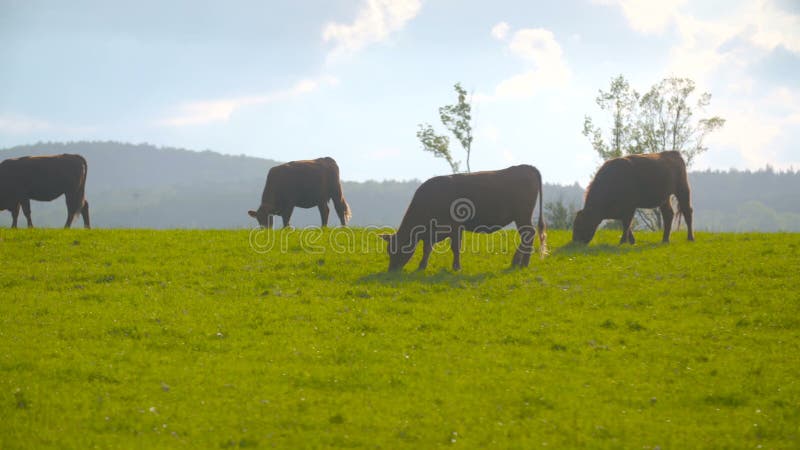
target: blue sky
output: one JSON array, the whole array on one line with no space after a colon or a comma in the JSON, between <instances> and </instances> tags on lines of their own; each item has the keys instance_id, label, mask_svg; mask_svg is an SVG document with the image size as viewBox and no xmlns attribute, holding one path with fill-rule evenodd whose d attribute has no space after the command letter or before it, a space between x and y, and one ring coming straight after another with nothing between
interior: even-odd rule
<instances>
[{"instance_id":1,"label":"blue sky","mask_svg":"<svg viewBox=\"0 0 800 450\"><path fill-rule=\"evenodd\" d=\"M472 170L489 170L525 162L537 166L549 182L585 184L599 162L581 131L584 114L601 117L593 101L598 89L606 88L612 76L623 73L640 92L668 76L686 76L714 95L707 114L727 118L726 126L706 140L710 150L696 160L694 168L800 168L800 4L795 0L720 1L650 0L479 1L473 0L155 1L0 1L0 147L47 141L115 140L266 157L282 161L329 155L338 160L345 180L425 178L449 171L445 162L422 151L414 135L419 122L438 124L437 107L455 101L452 85L459 80L474 96L475 137Z\"/></svg>"}]
</instances>

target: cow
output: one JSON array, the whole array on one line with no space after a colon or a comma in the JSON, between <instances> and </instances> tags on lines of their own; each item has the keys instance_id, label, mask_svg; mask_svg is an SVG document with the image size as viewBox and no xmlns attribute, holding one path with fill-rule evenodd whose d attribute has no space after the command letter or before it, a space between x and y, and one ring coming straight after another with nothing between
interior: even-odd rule
<instances>
[{"instance_id":1,"label":"cow","mask_svg":"<svg viewBox=\"0 0 800 450\"><path fill-rule=\"evenodd\" d=\"M67 210L67 218L64 228L69 228L78 212L82 215L85 228L90 228L89 205L85 198L85 185L87 173L87 161L79 154L62 154L60 155L12 158L0 162L0 211L9 210L12 215L12 228L16 228L20 205L30 228L34 227L31 217L30 200L51 201L65 194Z\"/></svg>"},{"instance_id":2,"label":"cow","mask_svg":"<svg viewBox=\"0 0 800 450\"><path fill-rule=\"evenodd\" d=\"M343 226L346 225L351 216L350 208L343 195L339 174L339 168L335 160L329 157L317 158L319 159L294 161L272 167L268 173L260 205L257 210L251 210L247 213L257 220L260 226L268 228L273 227L273 215L281 216L284 228L288 226L294 207L307 208L318 207L323 227L327 226L329 211L328 201L332 200L336 212Z\"/></svg>"},{"instance_id":3,"label":"cow","mask_svg":"<svg viewBox=\"0 0 800 450\"><path fill-rule=\"evenodd\" d=\"M671 195L675 195L678 201L679 213L684 216L688 230L688 241L694 241L692 225L692 208L690 204L690 192L685 163L680 153L676 151L666 151L660 153L633 155L609 160L602 165L587 189L584 208L577 213L573 226L573 242L588 244L592 239L600 223L605 219L621 219L623 232L619 245L626 243L634 244L635 240L631 228L632 221L637 208L652 208L659 207L662 215L664 228L662 242L668 243L674 214L670 201Z\"/></svg>"},{"instance_id":4,"label":"cow","mask_svg":"<svg viewBox=\"0 0 800 450\"><path fill-rule=\"evenodd\" d=\"M528 267L536 232L531 221L538 194L540 206L538 225L541 252L543 257L546 250L545 225L541 211L542 197L542 179L538 170L530 165L519 165L500 170L434 177L424 182L416 191L396 233L380 235L388 243L389 263L388 272L399 271L408 263L415 251L418 242L422 241L423 255L417 270L421 271L426 269L434 244L449 237L453 256L452 270L457 271L461 269L460 256L460 245L464 231L492 233L514 222L521 236L521 242L512 260L512 266Z\"/></svg>"}]
</instances>

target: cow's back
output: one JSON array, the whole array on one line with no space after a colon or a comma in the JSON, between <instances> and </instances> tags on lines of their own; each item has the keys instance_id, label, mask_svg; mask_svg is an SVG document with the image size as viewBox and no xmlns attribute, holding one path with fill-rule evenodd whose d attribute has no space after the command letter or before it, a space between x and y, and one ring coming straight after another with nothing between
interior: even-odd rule
<instances>
[{"instance_id":1,"label":"cow's back","mask_svg":"<svg viewBox=\"0 0 800 450\"><path fill-rule=\"evenodd\" d=\"M587 191L584 209L596 211L607 217L618 217L635 208L655 208L662 204L671 194L675 193L678 186L686 176L685 164L679 152L670 151L655 154L631 155L606 161L598 171Z\"/></svg>"},{"instance_id":2,"label":"cow's back","mask_svg":"<svg viewBox=\"0 0 800 450\"><path fill-rule=\"evenodd\" d=\"M321 158L316 160L295 161L276 166L270 169L262 198L262 203L274 205L278 210L296 206L307 208L315 206L326 200L325 196L328 191L334 168L338 176L338 168L332 158Z\"/></svg>"},{"instance_id":3,"label":"cow's back","mask_svg":"<svg viewBox=\"0 0 800 450\"><path fill-rule=\"evenodd\" d=\"M633 172L635 183L634 189L636 206L642 208L654 208L664 203L670 195L676 193L680 183L685 180L686 174L685 164L679 152L672 151L654 154L635 156L630 158L633 163Z\"/></svg>"},{"instance_id":4,"label":"cow's back","mask_svg":"<svg viewBox=\"0 0 800 450\"><path fill-rule=\"evenodd\" d=\"M501 170L442 176L432 178L423 183L416 191L400 227L412 227L418 225L425 225L432 220L444 225L462 224L469 230L482 226L490 227L503 227L518 218L522 211L530 211L535 203L540 181L540 175L537 169L529 165L520 165Z\"/></svg>"},{"instance_id":5,"label":"cow's back","mask_svg":"<svg viewBox=\"0 0 800 450\"><path fill-rule=\"evenodd\" d=\"M86 172L86 161L82 156L71 154L34 157L22 157L3 161L0 165L0 188L4 193L4 197L11 195L17 199L31 199L41 201L50 201L67 192L82 192L85 186Z\"/></svg>"}]
</instances>

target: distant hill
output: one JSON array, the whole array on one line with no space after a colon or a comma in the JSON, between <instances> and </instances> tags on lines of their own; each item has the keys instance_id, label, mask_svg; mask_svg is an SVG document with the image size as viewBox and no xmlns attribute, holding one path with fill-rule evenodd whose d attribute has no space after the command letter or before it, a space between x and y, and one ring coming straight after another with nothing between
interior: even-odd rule
<instances>
[{"instance_id":1,"label":"distant hill","mask_svg":"<svg viewBox=\"0 0 800 450\"><path fill-rule=\"evenodd\" d=\"M256 224L245 212L258 206L268 169L280 162L256 157L224 155L210 151L201 152L148 145L113 142L72 142L68 143L41 143L0 150L0 159L29 155L80 153L88 160L87 196L90 204L93 225L97 227L132 228L248 228ZM690 174L697 228L718 231L779 230L800 231L800 202L796 193L800 191L800 173L777 173L766 170L757 172L698 172ZM353 211L352 224L358 226L397 226L420 180L390 181L343 182L343 189ZM37 226L58 227L63 225L66 212L62 199L49 203L33 202L33 221ZM578 185L565 186L544 184L544 203L559 202L580 209L584 189ZM320 224L317 209L306 210L297 208L291 222L297 227ZM9 212L0 212L0 226L9 226L11 221ZM337 220L332 212L329 224L338 225ZM342 176L346 181L348 168L342 167Z\"/></svg>"},{"instance_id":2,"label":"distant hill","mask_svg":"<svg viewBox=\"0 0 800 450\"><path fill-rule=\"evenodd\" d=\"M115 142L72 142L70 143L44 143L14 147L9 149L0 150L0 159L23 156L34 156L67 153L78 153L84 156L89 164L89 183L86 188L99 192L123 189L137 189L194 184L203 181L218 181L227 182L231 180L250 179L264 179L267 169L280 163L272 160L241 155L237 156L224 155L207 150L201 152L165 147L157 147L147 144L127 144Z\"/></svg>"}]
</instances>

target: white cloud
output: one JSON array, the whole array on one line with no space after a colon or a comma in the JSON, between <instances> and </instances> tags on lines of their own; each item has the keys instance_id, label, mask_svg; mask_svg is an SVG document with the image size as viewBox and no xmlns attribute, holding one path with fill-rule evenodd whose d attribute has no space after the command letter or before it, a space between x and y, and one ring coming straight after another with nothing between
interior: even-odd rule
<instances>
[{"instance_id":1,"label":"white cloud","mask_svg":"<svg viewBox=\"0 0 800 450\"><path fill-rule=\"evenodd\" d=\"M663 32L669 26L678 10L688 0L592 0L593 3L611 6L619 6L632 28L637 31L648 34L655 34Z\"/></svg>"},{"instance_id":2,"label":"white cloud","mask_svg":"<svg viewBox=\"0 0 800 450\"><path fill-rule=\"evenodd\" d=\"M729 110L725 112L726 124L720 131L709 136L708 143L710 147L730 148L738 152L749 168L761 168L768 164L774 165L778 155L772 142L781 135L782 120L762 116L751 108L747 110Z\"/></svg>"},{"instance_id":3,"label":"white cloud","mask_svg":"<svg viewBox=\"0 0 800 450\"><path fill-rule=\"evenodd\" d=\"M676 23L680 38L680 43L672 47L670 51L670 58L667 68L667 73L682 76L687 76L702 84L724 62L733 60L734 55L729 52L720 52L720 47L727 41L734 37L736 33L736 29L726 22L712 23L702 21L688 15L681 15L676 18Z\"/></svg>"},{"instance_id":4,"label":"white cloud","mask_svg":"<svg viewBox=\"0 0 800 450\"><path fill-rule=\"evenodd\" d=\"M632 29L644 34L663 33L670 25L675 24L682 38L682 45L673 52L680 58L685 58L693 64L702 61L704 56L714 56L711 52L729 39L740 37L755 47L770 51L781 45L794 53L800 53L800 16L783 10L772 0L745 1L738 6L734 4L719 14L716 19L699 19L692 15L690 10L693 5L685 0L591 0L596 4L620 7ZM696 58L693 62L687 53L693 53ZM708 64L714 65L719 62L713 58ZM697 48L697 52L690 51Z\"/></svg>"},{"instance_id":5,"label":"white cloud","mask_svg":"<svg viewBox=\"0 0 800 450\"><path fill-rule=\"evenodd\" d=\"M505 40L508 34L510 27L508 23L504 22L500 22L493 27L491 31L491 35L496 39L501 40Z\"/></svg>"},{"instance_id":6,"label":"white cloud","mask_svg":"<svg viewBox=\"0 0 800 450\"><path fill-rule=\"evenodd\" d=\"M773 85L755 76L751 70L779 46L800 56L800 15L784 11L772 0L760 0L732 3L712 18L699 18L693 12L694 3L678 0L654 2L643 0L592 0L596 3L620 6L631 28L643 34L661 33L674 24L679 40L670 50L665 76L679 76L693 78L697 83L699 91L714 91L713 113L728 120L723 128L709 135L707 143L711 149L706 161L722 156L722 152L736 152L748 169L762 168L767 164L780 168L799 164L800 154L793 148L786 148L785 142L796 142L800 112L800 91L796 84L787 86Z\"/></svg>"},{"instance_id":7,"label":"white cloud","mask_svg":"<svg viewBox=\"0 0 800 450\"><path fill-rule=\"evenodd\" d=\"M0 133L9 134L27 134L33 132L50 130L54 127L46 121L13 115L4 115L0 117Z\"/></svg>"},{"instance_id":8,"label":"white cloud","mask_svg":"<svg viewBox=\"0 0 800 450\"><path fill-rule=\"evenodd\" d=\"M227 121L235 111L248 106L261 105L289 99L310 93L322 87L338 84L338 79L328 76L324 76L316 79L305 79L298 82L291 88L261 95L247 96L225 99L210 100L189 102L179 106L176 114L159 121L158 125L175 127L195 125L202 125L214 122Z\"/></svg>"},{"instance_id":9,"label":"white cloud","mask_svg":"<svg viewBox=\"0 0 800 450\"><path fill-rule=\"evenodd\" d=\"M523 73L514 75L500 82L495 88L493 94L475 94L475 101L514 100L529 98L544 90L566 87L569 81L570 71L564 59L562 50L553 33L545 29L538 28L534 29L522 29L515 32L508 43L509 52L527 63L531 67ZM501 22L492 29L492 35L497 39L507 41L506 37L510 28L505 22ZM505 30L501 33L496 30Z\"/></svg>"},{"instance_id":10,"label":"white cloud","mask_svg":"<svg viewBox=\"0 0 800 450\"><path fill-rule=\"evenodd\" d=\"M95 131L95 127L83 126L74 126L49 122L45 120L14 114L8 114L4 115L0 115L0 134L17 135L22 135L46 132L62 135L77 136L84 135Z\"/></svg>"},{"instance_id":11,"label":"white cloud","mask_svg":"<svg viewBox=\"0 0 800 450\"><path fill-rule=\"evenodd\" d=\"M334 46L328 55L328 59L335 59L344 55L354 54L371 44L383 41L392 33L401 30L407 22L416 17L421 8L421 0L366 0L352 24L328 23L323 30L322 37L325 42L333 42Z\"/></svg>"},{"instance_id":12,"label":"white cloud","mask_svg":"<svg viewBox=\"0 0 800 450\"><path fill-rule=\"evenodd\" d=\"M782 10L771 1L767 0L760 0L748 4L737 16L740 27L748 31L750 41L755 45L768 50L772 50L778 46L782 46L795 53L800 53L800 15L792 14Z\"/></svg>"}]
</instances>

